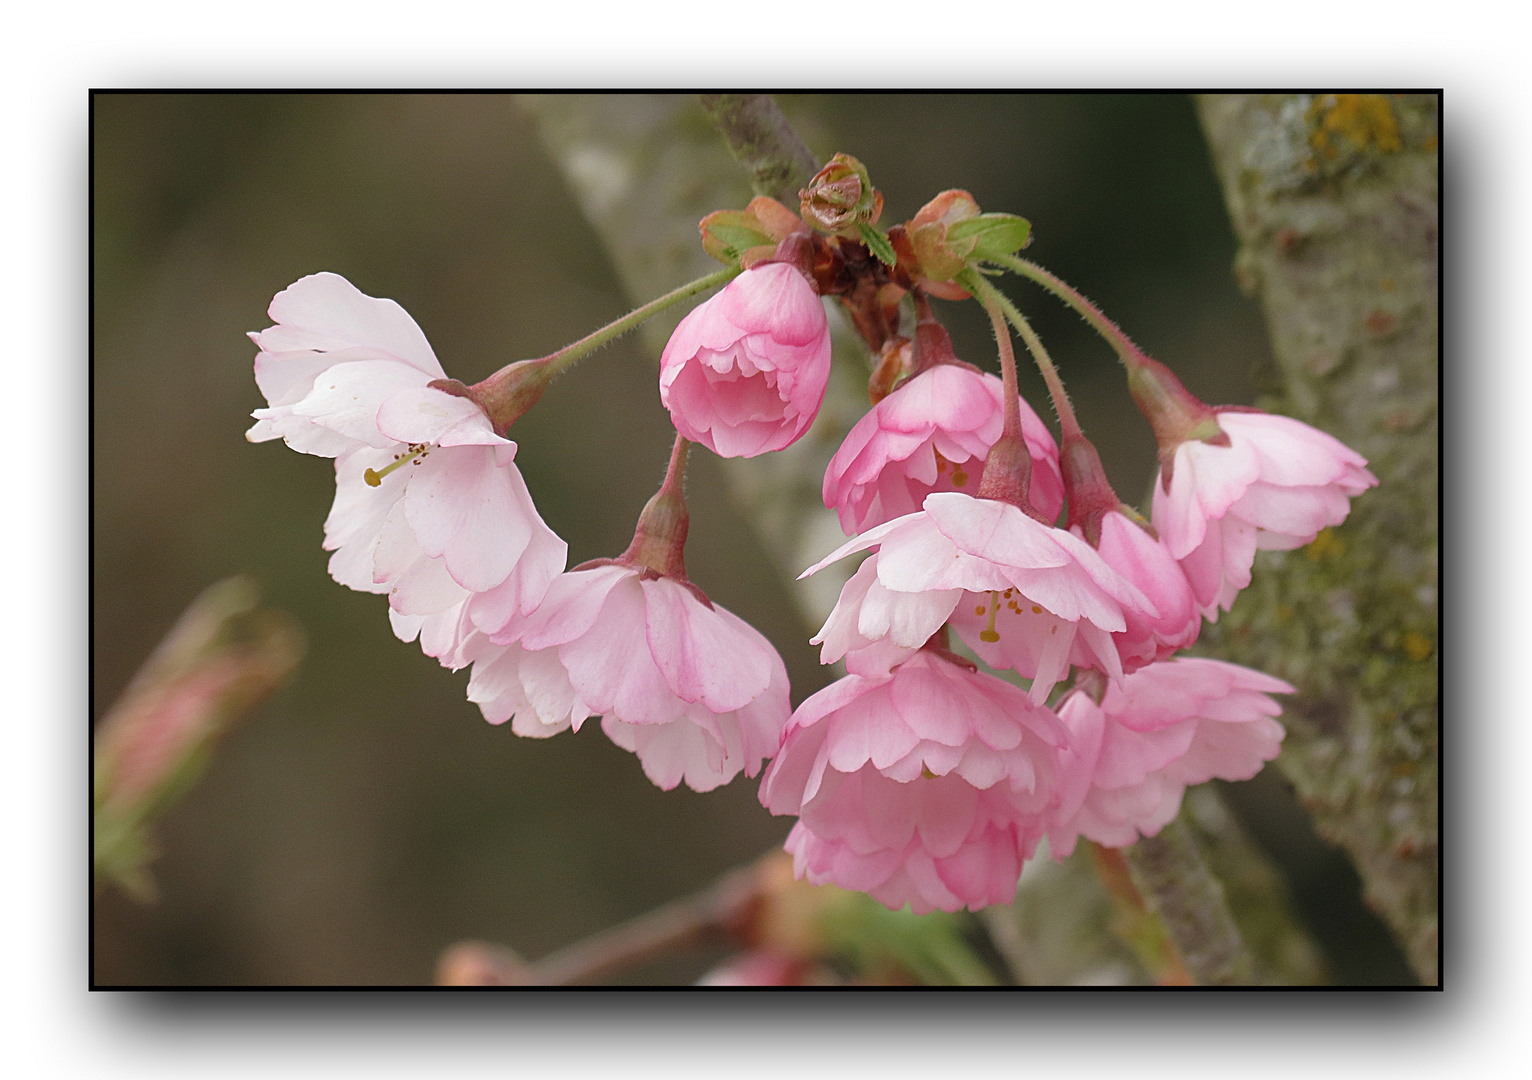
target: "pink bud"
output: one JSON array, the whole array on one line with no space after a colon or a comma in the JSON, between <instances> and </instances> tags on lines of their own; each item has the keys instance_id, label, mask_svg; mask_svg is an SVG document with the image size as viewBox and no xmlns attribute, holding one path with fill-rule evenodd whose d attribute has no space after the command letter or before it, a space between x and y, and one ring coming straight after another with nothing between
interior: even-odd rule
<instances>
[{"instance_id":1,"label":"pink bud","mask_svg":"<svg viewBox=\"0 0 1532 1080\"><path fill-rule=\"evenodd\" d=\"M717 295L695 309L680 323L661 356L660 395L679 433L725 457L752 457L789 446L806 432L818 413L828 382L832 357L828 322L819 298L803 274L785 263L769 263L744 272Z\"/></svg>"}]
</instances>

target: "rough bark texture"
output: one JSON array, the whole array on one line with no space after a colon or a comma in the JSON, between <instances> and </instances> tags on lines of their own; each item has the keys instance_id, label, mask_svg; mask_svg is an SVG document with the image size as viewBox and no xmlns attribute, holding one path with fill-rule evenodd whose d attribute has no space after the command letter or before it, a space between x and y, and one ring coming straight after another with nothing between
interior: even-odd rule
<instances>
[{"instance_id":1,"label":"rough bark texture","mask_svg":"<svg viewBox=\"0 0 1532 1080\"><path fill-rule=\"evenodd\" d=\"M817 171L820 165L789 124L770 95L700 94L700 103L724 138L731 152L749 175L752 188L756 194L774 198L792 208L795 194Z\"/></svg>"},{"instance_id":2,"label":"rough bark texture","mask_svg":"<svg viewBox=\"0 0 1532 1080\"><path fill-rule=\"evenodd\" d=\"M1268 670L1300 687L1285 713L1289 732L1279 764L1295 784L1320 833L1348 850L1364 881L1366 899L1393 927L1422 981L1434 984L1438 971L1438 99L1430 95L1208 95L1198 103L1241 249L1235 267L1242 287L1263 302L1281 382L1262 405L1325 429L1366 455L1381 485L1354 501L1350 519L1299 553L1259 556L1252 586L1203 641L1209 652Z\"/></svg>"},{"instance_id":3,"label":"rough bark texture","mask_svg":"<svg viewBox=\"0 0 1532 1080\"><path fill-rule=\"evenodd\" d=\"M1019 983L1026 985L1143 985L1190 981L1174 977L1181 958L1174 955L1170 931L1143 917L1136 908L1145 902L1125 903L1107 887L1086 842L1062 864L1046 857L1035 858L1025 869L1015 903L986 909L981 914L987 930ZM1211 784L1189 790L1177 826L1183 837L1192 837L1205 862L1206 887L1220 889L1249 956L1235 962L1239 980L1267 986L1317 985L1329 981L1319 950L1298 922L1284 878L1241 827ZM1196 976L1205 955L1186 959L1184 975ZM1209 981L1210 967L1201 969L1202 980ZM1181 946L1179 951L1196 951L1198 946Z\"/></svg>"},{"instance_id":4,"label":"rough bark texture","mask_svg":"<svg viewBox=\"0 0 1532 1080\"><path fill-rule=\"evenodd\" d=\"M1252 963L1226 903L1223 886L1207 866L1189 829L1178 819L1169 823L1154 837L1144 837L1122 851L1138 890L1162 924L1196 985L1248 984L1253 977Z\"/></svg>"}]
</instances>

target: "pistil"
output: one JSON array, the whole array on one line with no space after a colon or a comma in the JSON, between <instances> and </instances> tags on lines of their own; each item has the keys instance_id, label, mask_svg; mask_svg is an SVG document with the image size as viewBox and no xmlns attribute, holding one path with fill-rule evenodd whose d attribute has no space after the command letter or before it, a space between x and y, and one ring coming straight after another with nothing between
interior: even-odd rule
<instances>
[{"instance_id":1,"label":"pistil","mask_svg":"<svg viewBox=\"0 0 1532 1080\"><path fill-rule=\"evenodd\" d=\"M396 455L396 459L389 465L380 470L366 469L364 473L364 480L369 486L376 487L381 485L383 478L401 467L424 457L431 448L430 444L410 444L408 454Z\"/></svg>"}]
</instances>

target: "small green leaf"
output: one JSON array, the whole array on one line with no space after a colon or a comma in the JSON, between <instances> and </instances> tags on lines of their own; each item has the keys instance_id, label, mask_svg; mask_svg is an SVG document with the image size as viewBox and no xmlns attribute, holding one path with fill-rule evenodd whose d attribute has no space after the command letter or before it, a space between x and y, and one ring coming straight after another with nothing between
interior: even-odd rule
<instances>
[{"instance_id":1,"label":"small green leaf","mask_svg":"<svg viewBox=\"0 0 1532 1080\"><path fill-rule=\"evenodd\" d=\"M888 238L874 227L867 224L858 222L857 226L860 236L873 255L886 265L893 266L897 260L897 256Z\"/></svg>"},{"instance_id":2,"label":"small green leaf","mask_svg":"<svg viewBox=\"0 0 1532 1080\"><path fill-rule=\"evenodd\" d=\"M948 242L955 245L961 240L972 240L974 244L969 255L975 259L988 259L1011 254L1027 245L1030 240L1030 222L1015 215L1000 213L987 213L955 223L948 227L947 236Z\"/></svg>"}]
</instances>

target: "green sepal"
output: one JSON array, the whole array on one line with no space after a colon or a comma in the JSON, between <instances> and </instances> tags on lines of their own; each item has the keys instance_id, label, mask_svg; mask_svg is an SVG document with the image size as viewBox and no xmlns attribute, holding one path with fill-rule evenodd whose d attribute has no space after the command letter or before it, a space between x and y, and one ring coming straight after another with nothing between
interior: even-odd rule
<instances>
[{"instance_id":1,"label":"green sepal","mask_svg":"<svg viewBox=\"0 0 1532 1080\"><path fill-rule=\"evenodd\" d=\"M978 260L1010 255L1030 243L1030 222L1018 216L1004 213L984 213L949 225L946 234L947 244L964 251L968 258ZM964 241L972 243L970 247Z\"/></svg>"},{"instance_id":2,"label":"green sepal","mask_svg":"<svg viewBox=\"0 0 1532 1080\"><path fill-rule=\"evenodd\" d=\"M760 223L756 216L749 211L726 210L712 213L699 223L704 250L712 257L728 265L738 266L743 253L754 247L776 244L776 240L759 227Z\"/></svg>"},{"instance_id":3,"label":"green sepal","mask_svg":"<svg viewBox=\"0 0 1532 1080\"><path fill-rule=\"evenodd\" d=\"M894 266L897 260L897 256L893 247L887 236L872 226L862 222L857 222L857 229L862 240L877 259L888 266Z\"/></svg>"}]
</instances>

